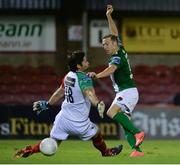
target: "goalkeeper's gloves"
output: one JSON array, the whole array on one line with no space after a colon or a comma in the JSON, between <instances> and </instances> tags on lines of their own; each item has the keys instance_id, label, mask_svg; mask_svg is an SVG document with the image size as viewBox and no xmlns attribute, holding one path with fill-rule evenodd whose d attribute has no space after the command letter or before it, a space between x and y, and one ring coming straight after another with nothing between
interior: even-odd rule
<instances>
[{"instance_id":1,"label":"goalkeeper's gloves","mask_svg":"<svg viewBox=\"0 0 180 165\"><path fill-rule=\"evenodd\" d=\"M98 102L98 103L96 107L98 111L100 117L103 118L104 117L105 105L103 101L102 101Z\"/></svg>"},{"instance_id":2,"label":"goalkeeper's gloves","mask_svg":"<svg viewBox=\"0 0 180 165\"><path fill-rule=\"evenodd\" d=\"M43 111L49 109L50 105L49 105L48 101L44 100L39 100L41 101L34 102L33 105L33 111L35 111L38 115Z\"/></svg>"}]
</instances>

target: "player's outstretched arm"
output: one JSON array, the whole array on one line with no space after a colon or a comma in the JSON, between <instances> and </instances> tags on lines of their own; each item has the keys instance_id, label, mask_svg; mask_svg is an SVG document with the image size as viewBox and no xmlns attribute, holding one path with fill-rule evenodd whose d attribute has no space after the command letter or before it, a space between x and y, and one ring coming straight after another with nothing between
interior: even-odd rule
<instances>
[{"instance_id":1,"label":"player's outstretched arm","mask_svg":"<svg viewBox=\"0 0 180 165\"><path fill-rule=\"evenodd\" d=\"M54 105L54 104L58 103L58 100L59 102L61 98L64 97L64 89L61 84L60 88L59 88L53 93L48 102L50 105Z\"/></svg>"},{"instance_id":2,"label":"player's outstretched arm","mask_svg":"<svg viewBox=\"0 0 180 165\"><path fill-rule=\"evenodd\" d=\"M43 111L49 109L50 107L51 106L57 103L64 95L64 89L62 86L56 90L50 98L49 101L44 100L40 100L33 103L33 111L34 111L38 114L39 114Z\"/></svg>"},{"instance_id":3,"label":"player's outstretched arm","mask_svg":"<svg viewBox=\"0 0 180 165\"><path fill-rule=\"evenodd\" d=\"M96 73L96 78L102 78L107 77L113 73L114 73L117 68L115 65L111 65L105 69L101 72L97 74Z\"/></svg>"},{"instance_id":4,"label":"player's outstretched arm","mask_svg":"<svg viewBox=\"0 0 180 165\"><path fill-rule=\"evenodd\" d=\"M90 77L95 79L98 78L98 79L101 78L107 77L113 73L114 73L117 68L115 65L111 65L105 69L101 72L97 74L94 72L89 72L86 74Z\"/></svg>"},{"instance_id":5,"label":"player's outstretched arm","mask_svg":"<svg viewBox=\"0 0 180 165\"><path fill-rule=\"evenodd\" d=\"M118 36L118 30L116 25L113 19L112 18L111 13L112 15L113 10L113 6L111 5L107 5L106 15L107 17L109 27L110 33L116 36Z\"/></svg>"}]
</instances>

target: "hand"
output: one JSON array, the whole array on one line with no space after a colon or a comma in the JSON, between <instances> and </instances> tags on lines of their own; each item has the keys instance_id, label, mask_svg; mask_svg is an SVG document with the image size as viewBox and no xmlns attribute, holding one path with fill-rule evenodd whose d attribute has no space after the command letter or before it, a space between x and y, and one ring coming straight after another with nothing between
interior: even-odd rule
<instances>
[{"instance_id":1,"label":"hand","mask_svg":"<svg viewBox=\"0 0 180 165\"><path fill-rule=\"evenodd\" d=\"M38 115L43 111L49 109L49 103L45 100L39 100L41 101L34 102L33 105L33 111L35 111Z\"/></svg>"},{"instance_id":2,"label":"hand","mask_svg":"<svg viewBox=\"0 0 180 165\"><path fill-rule=\"evenodd\" d=\"M94 72L88 72L87 75L92 78L96 78L96 73Z\"/></svg>"},{"instance_id":3,"label":"hand","mask_svg":"<svg viewBox=\"0 0 180 165\"><path fill-rule=\"evenodd\" d=\"M106 16L112 15L111 14L113 11L113 6L111 5L107 5L106 14Z\"/></svg>"},{"instance_id":4,"label":"hand","mask_svg":"<svg viewBox=\"0 0 180 165\"><path fill-rule=\"evenodd\" d=\"M104 117L105 105L103 101L100 101L97 105L98 112L100 117L103 118Z\"/></svg>"}]
</instances>

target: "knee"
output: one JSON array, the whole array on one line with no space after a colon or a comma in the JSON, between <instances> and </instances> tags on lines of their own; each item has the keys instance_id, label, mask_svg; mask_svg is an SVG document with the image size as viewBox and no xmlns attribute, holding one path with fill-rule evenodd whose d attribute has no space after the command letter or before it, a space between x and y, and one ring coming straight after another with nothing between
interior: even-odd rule
<instances>
[{"instance_id":1,"label":"knee","mask_svg":"<svg viewBox=\"0 0 180 165\"><path fill-rule=\"evenodd\" d=\"M106 113L107 116L111 118L113 118L117 113L121 111L121 110L118 106L114 106L109 109L108 110Z\"/></svg>"},{"instance_id":2,"label":"knee","mask_svg":"<svg viewBox=\"0 0 180 165\"><path fill-rule=\"evenodd\" d=\"M108 110L106 113L107 116L111 118L112 118L112 115L111 110Z\"/></svg>"}]
</instances>

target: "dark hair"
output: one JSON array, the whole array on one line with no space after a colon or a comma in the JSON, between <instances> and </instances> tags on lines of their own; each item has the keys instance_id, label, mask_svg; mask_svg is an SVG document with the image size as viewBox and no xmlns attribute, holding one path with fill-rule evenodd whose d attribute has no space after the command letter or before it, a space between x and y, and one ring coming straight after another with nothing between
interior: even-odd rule
<instances>
[{"instance_id":1,"label":"dark hair","mask_svg":"<svg viewBox=\"0 0 180 165\"><path fill-rule=\"evenodd\" d=\"M118 40L117 36L116 36L112 34L107 34L109 35L105 35L102 39L111 38L112 41L116 41L118 44Z\"/></svg>"},{"instance_id":2,"label":"dark hair","mask_svg":"<svg viewBox=\"0 0 180 165\"><path fill-rule=\"evenodd\" d=\"M84 59L85 53L83 51L77 50L78 51L74 51L68 54L68 62L69 70L74 72L77 71L78 68L77 67L78 63L80 65L82 65L83 57Z\"/></svg>"}]
</instances>

